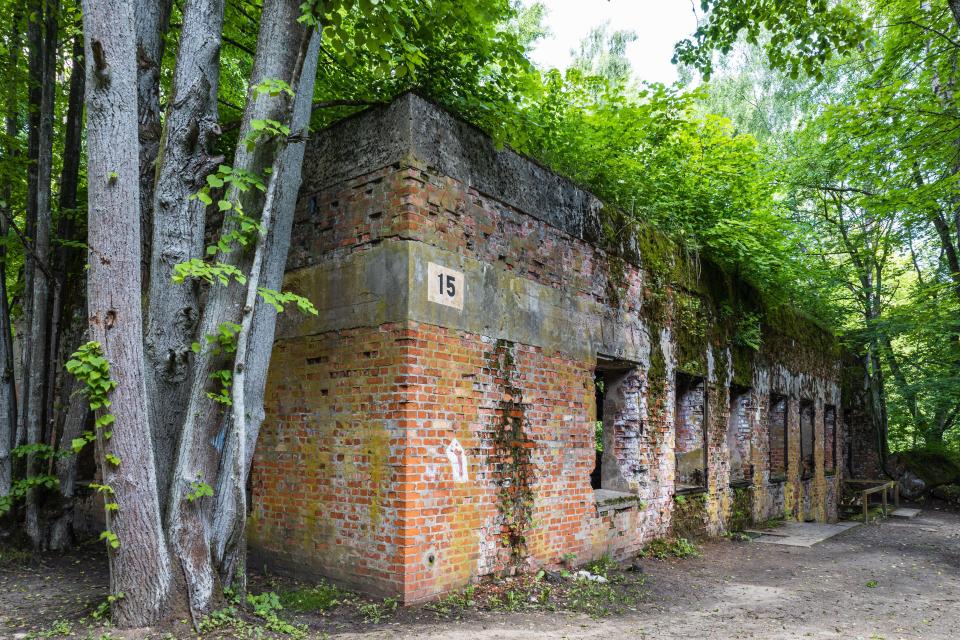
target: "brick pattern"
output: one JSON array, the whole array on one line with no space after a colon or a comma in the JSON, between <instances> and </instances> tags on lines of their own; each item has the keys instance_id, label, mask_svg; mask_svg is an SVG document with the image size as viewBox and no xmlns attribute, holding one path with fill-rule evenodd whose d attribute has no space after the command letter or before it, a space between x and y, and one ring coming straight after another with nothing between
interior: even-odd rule
<instances>
[{"instance_id":1,"label":"brick pattern","mask_svg":"<svg viewBox=\"0 0 960 640\"><path fill-rule=\"evenodd\" d=\"M647 392L646 371L639 368L633 368L627 371L611 372L605 376L606 388L603 413L605 436L603 478L602 488L635 492L648 489L650 484L650 470L655 461L651 458L654 448L651 435L646 427L647 418L646 403Z\"/></svg>"},{"instance_id":2,"label":"brick pattern","mask_svg":"<svg viewBox=\"0 0 960 640\"><path fill-rule=\"evenodd\" d=\"M730 459L730 483L738 483L752 480L753 474L752 451L753 429L750 417L756 410L753 399L753 391L747 391L735 392L730 390L730 411L727 434L727 442Z\"/></svg>"},{"instance_id":3,"label":"brick pattern","mask_svg":"<svg viewBox=\"0 0 960 640\"><path fill-rule=\"evenodd\" d=\"M604 253L595 247L506 206L451 178L432 174L424 166L386 167L314 194L300 194L287 270L311 266L363 250L389 238L411 239L502 267L542 284L603 302L609 301L608 261ZM626 288L620 296L626 313L637 313L643 300L643 278L639 271L629 267Z\"/></svg>"},{"instance_id":4,"label":"brick pattern","mask_svg":"<svg viewBox=\"0 0 960 640\"><path fill-rule=\"evenodd\" d=\"M837 441L836 406L829 405L824 408L824 469L828 472L836 471L837 453Z\"/></svg>"},{"instance_id":5,"label":"brick pattern","mask_svg":"<svg viewBox=\"0 0 960 640\"><path fill-rule=\"evenodd\" d=\"M786 475L787 467L786 449L787 443L787 417L788 399L782 396L771 398L768 421L769 437L769 474L771 478L782 477Z\"/></svg>"},{"instance_id":6,"label":"brick pattern","mask_svg":"<svg viewBox=\"0 0 960 640\"><path fill-rule=\"evenodd\" d=\"M325 334L278 342L274 349L267 386L266 420L263 425L252 471L252 511L247 529L251 546L273 562L292 568L308 566L351 585L381 593L396 593L403 585L405 529L409 526L408 499L403 480L416 474L417 466L409 464L406 427L416 411L410 403L410 377L402 358L408 338L402 327L386 326Z\"/></svg>"},{"instance_id":7,"label":"brick pattern","mask_svg":"<svg viewBox=\"0 0 960 640\"><path fill-rule=\"evenodd\" d=\"M732 407L728 386L704 378L677 397L669 325L657 339L665 347L666 371L655 376L641 366L613 384L603 411L613 430L612 452L620 478L644 505L598 510L589 477L594 465L595 363L450 328L409 322L288 338L277 343L269 377L267 415L254 463L250 546L274 565L320 573L368 591L401 596L406 603L423 600L457 588L480 576L558 562L570 552L583 562L606 553L623 558L670 529L676 486L689 479L677 475L676 453L702 450L707 433L706 529L718 534L730 505L729 482L750 465L756 469L754 514L759 517L781 514L788 505L787 489L765 483L771 467L785 466L782 427L779 447L769 439L768 424L786 425L787 403L771 406L768 388L753 392L744 408L757 414L745 422ZM602 251L497 202L494 198L414 164L393 166L300 197L288 269L306 269L364 251L389 237L421 242L477 259L580 298L611 304L609 262ZM628 265L620 288L618 314L639 320L645 296L645 274ZM826 495L811 485L799 486L807 511ZM742 458L740 473L730 465L729 429L735 423L734 443Z\"/></svg>"},{"instance_id":8,"label":"brick pattern","mask_svg":"<svg viewBox=\"0 0 960 640\"><path fill-rule=\"evenodd\" d=\"M701 379L684 379L677 387L677 397L675 451L677 463L677 485L687 488L707 486L705 463L705 382Z\"/></svg>"},{"instance_id":9,"label":"brick pattern","mask_svg":"<svg viewBox=\"0 0 960 640\"><path fill-rule=\"evenodd\" d=\"M800 404L800 453L801 477L806 478L812 477L815 469L815 455L814 450L816 443L814 428L814 401L803 399Z\"/></svg>"}]
</instances>

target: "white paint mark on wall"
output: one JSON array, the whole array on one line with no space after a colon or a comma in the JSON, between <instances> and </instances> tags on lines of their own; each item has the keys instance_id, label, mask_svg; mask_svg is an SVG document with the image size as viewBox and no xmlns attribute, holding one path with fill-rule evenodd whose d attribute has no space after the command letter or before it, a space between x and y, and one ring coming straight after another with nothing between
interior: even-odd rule
<instances>
[{"instance_id":1,"label":"white paint mark on wall","mask_svg":"<svg viewBox=\"0 0 960 640\"><path fill-rule=\"evenodd\" d=\"M464 449L457 439L453 439L447 446L445 450L446 455L449 461L454 482L459 483L467 482L469 480L467 456Z\"/></svg>"}]
</instances>

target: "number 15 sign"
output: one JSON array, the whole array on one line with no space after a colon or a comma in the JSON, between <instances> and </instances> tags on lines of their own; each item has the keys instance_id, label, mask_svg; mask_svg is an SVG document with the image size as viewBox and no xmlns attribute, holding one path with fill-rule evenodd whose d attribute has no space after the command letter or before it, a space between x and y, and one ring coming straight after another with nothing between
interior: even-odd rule
<instances>
[{"instance_id":1,"label":"number 15 sign","mask_svg":"<svg viewBox=\"0 0 960 640\"><path fill-rule=\"evenodd\" d=\"M464 273L429 262L428 266L427 291L429 301L462 310L465 285Z\"/></svg>"}]
</instances>

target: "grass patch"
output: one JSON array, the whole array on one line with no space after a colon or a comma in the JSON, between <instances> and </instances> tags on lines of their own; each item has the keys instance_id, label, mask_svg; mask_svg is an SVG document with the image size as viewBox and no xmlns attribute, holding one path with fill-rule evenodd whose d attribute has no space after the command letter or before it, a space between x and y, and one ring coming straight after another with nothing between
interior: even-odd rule
<instances>
[{"instance_id":1,"label":"grass patch","mask_svg":"<svg viewBox=\"0 0 960 640\"><path fill-rule=\"evenodd\" d=\"M654 539L646 545L640 553L640 557L647 558L665 559L670 557L681 558L692 558L701 557L701 554L697 546L685 538L680 538L671 539Z\"/></svg>"},{"instance_id":2,"label":"grass patch","mask_svg":"<svg viewBox=\"0 0 960 640\"><path fill-rule=\"evenodd\" d=\"M557 573L545 571L499 579L491 579L457 592L427 606L441 619L459 617L469 610L500 612L539 611L569 611L588 614L594 618L619 614L636 608L645 594L643 574L623 571L617 562L605 556L582 567L595 578L578 577L575 571L565 569Z\"/></svg>"},{"instance_id":3,"label":"grass patch","mask_svg":"<svg viewBox=\"0 0 960 640\"><path fill-rule=\"evenodd\" d=\"M357 606L358 611L366 623L377 624L393 615L396 611L399 605L399 598L386 598L381 602L368 602L362 603Z\"/></svg>"},{"instance_id":4,"label":"grass patch","mask_svg":"<svg viewBox=\"0 0 960 640\"><path fill-rule=\"evenodd\" d=\"M0 547L0 567L13 566L20 566L28 564L32 562L34 558L33 553L29 550L4 545Z\"/></svg>"},{"instance_id":5,"label":"grass patch","mask_svg":"<svg viewBox=\"0 0 960 640\"><path fill-rule=\"evenodd\" d=\"M322 580L314 586L298 588L279 592L279 601L283 608L299 613L324 613L342 604L353 602L356 598L355 594Z\"/></svg>"}]
</instances>

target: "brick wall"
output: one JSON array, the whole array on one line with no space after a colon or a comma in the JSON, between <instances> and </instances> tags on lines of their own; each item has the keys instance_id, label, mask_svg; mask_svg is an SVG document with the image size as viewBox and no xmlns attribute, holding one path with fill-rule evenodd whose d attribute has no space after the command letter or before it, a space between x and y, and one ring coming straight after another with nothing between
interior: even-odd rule
<instances>
[{"instance_id":1,"label":"brick wall","mask_svg":"<svg viewBox=\"0 0 960 640\"><path fill-rule=\"evenodd\" d=\"M788 423L791 435L799 429L799 417L769 405L772 395L816 398L818 416L825 403L839 404L835 369L830 355L774 333L765 336L763 352L750 354L749 372L739 371L709 297L617 260L578 235L515 208L502 197L476 188L486 180L451 177L407 152L390 160L383 152L371 168L324 182L324 162L308 158L284 286L309 297L321 310L319 318L282 317L269 378L267 415L254 463L250 545L259 558L277 568L324 575L371 592L401 596L406 603L423 600L460 587L480 576L557 563L568 553L583 562L607 553L623 559L670 530L679 485L678 456L707 449L698 531L723 532L733 502L731 485L753 466L753 514L760 519L785 513L827 519L835 512L834 487L822 478L823 454L816 456L817 475L805 483L793 464L784 483L769 483L770 447L768 425ZM599 502L589 482L594 463L595 372L601 355L628 364L610 379L603 413L610 432L604 453L604 486L636 498ZM460 271L467 281L462 308L429 302L422 290L428 262ZM730 398L730 382L737 375L753 378L747 399ZM376 136L355 141L360 150L380 144L384 124ZM697 374L678 392L677 369ZM568 186L558 191L572 202L587 202ZM488 171L496 159L473 159L477 171ZM549 219L567 220L562 211Z\"/></svg>"},{"instance_id":2,"label":"brick wall","mask_svg":"<svg viewBox=\"0 0 960 640\"><path fill-rule=\"evenodd\" d=\"M751 415L756 413L752 391L735 390L731 389L730 413L727 434L727 443L730 459L730 483L737 483L752 480L753 471L752 458L752 444L754 427L751 423Z\"/></svg>"},{"instance_id":3,"label":"brick wall","mask_svg":"<svg viewBox=\"0 0 960 640\"><path fill-rule=\"evenodd\" d=\"M786 454L787 440L787 419L788 399L780 395L771 400L768 422L769 436L769 468L771 476L781 477L786 474L787 466Z\"/></svg>"},{"instance_id":4,"label":"brick wall","mask_svg":"<svg viewBox=\"0 0 960 640\"><path fill-rule=\"evenodd\" d=\"M682 377L677 389L677 399L675 439L675 454L677 462L677 474L676 483L686 488L699 487L706 487L706 458L704 437L705 401L705 385L702 379Z\"/></svg>"}]
</instances>

